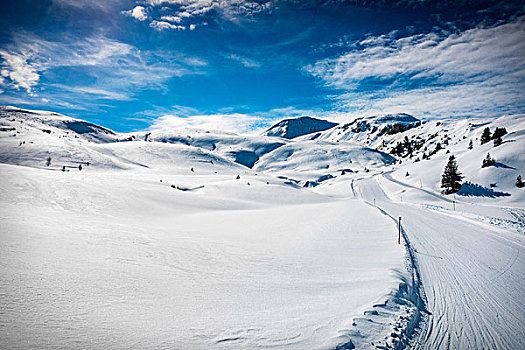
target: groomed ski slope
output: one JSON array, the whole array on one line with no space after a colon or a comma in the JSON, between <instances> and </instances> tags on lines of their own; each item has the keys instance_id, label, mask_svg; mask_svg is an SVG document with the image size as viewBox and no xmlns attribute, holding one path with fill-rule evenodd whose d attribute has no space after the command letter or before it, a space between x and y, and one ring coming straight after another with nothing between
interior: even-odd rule
<instances>
[{"instance_id":1,"label":"groomed ski slope","mask_svg":"<svg viewBox=\"0 0 525 350\"><path fill-rule=\"evenodd\" d=\"M423 285L422 297L426 302L425 320L419 335L414 338L411 347L418 349L525 349L525 305L524 301L525 237L522 233L514 232L506 227L498 227L498 222L492 225L476 217L472 217L472 212L482 213L490 209L491 213L499 212L497 208L491 208L459 202L455 212L450 201L441 201L440 205L429 205L424 203L436 202L436 197L410 186L404 186L399 182L393 182L388 174L360 179L353 184L358 197L374 203L393 217L402 217L402 224L416 257Z\"/></svg>"}]
</instances>

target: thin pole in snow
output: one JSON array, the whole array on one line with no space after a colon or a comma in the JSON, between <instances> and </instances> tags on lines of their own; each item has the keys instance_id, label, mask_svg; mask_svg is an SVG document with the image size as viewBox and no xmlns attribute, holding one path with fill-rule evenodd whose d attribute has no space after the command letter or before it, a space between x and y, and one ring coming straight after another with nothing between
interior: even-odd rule
<instances>
[{"instance_id":1,"label":"thin pole in snow","mask_svg":"<svg viewBox=\"0 0 525 350\"><path fill-rule=\"evenodd\" d=\"M422 180L420 178L420 188L422 188Z\"/></svg>"},{"instance_id":2,"label":"thin pole in snow","mask_svg":"<svg viewBox=\"0 0 525 350\"><path fill-rule=\"evenodd\" d=\"M457 201L453 200L453 209L455 212L456 208L456 202Z\"/></svg>"},{"instance_id":3,"label":"thin pole in snow","mask_svg":"<svg viewBox=\"0 0 525 350\"><path fill-rule=\"evenodd\" d=\"M398 222L398 243L400 246L401 242L401 221L402 217L399 217Z\"/></svg>"},{"instance_id":4,"label":"thin pole in snow","mask_svg":"<svg viewBox=\"0 0 525 350\"><path fill-rule=\"evenodd\" d=\"M374 198L373 202L374 200L374 207L376 204L376 199Z\"/></svg>"}]
</instances>

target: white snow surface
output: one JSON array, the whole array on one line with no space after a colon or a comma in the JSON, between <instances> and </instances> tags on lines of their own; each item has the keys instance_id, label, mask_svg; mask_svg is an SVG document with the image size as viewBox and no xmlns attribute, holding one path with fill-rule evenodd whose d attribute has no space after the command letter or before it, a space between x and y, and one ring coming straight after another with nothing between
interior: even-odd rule
<instances>
[{"instance_id":1,"label":"white snow surface","mask_svg":"<svg viewBox=\"0 0 525 350\"><path fill-rule=\"evenodd\" d=\"M525 302L523 296L525 261L525 190L514 187L517 174L525 175L525 115L498 118L430 121L420 125L419 120L405 114L363 118L379 128L359 130L337 127L293 138L240 135L219 131L190 129L117 133L103 127L50 112L0 106L0 348L18 349L37 348L138 348L205 349L213 348L362 349L525 349ZM502 197L441 195L439 184L441 172L450 154L456 155L460 170L476 191L495 183L493 190L510 194ZM423 152L422 148L411 157L397 157L384 153L406 136L426 138L428 151L447 138L448 145L426 160L415 161ZM485 126L507 128L502 146L479 145L479 135ZM412 125L409 130L391 135L378 135L377 130L386 124ZM489 151L500 165L481 169L481 161ZM397 218L402 216L402 245L397 245ZM466 148L470 139L474 140L474 150Z\"/></svg>"}]
</instances>

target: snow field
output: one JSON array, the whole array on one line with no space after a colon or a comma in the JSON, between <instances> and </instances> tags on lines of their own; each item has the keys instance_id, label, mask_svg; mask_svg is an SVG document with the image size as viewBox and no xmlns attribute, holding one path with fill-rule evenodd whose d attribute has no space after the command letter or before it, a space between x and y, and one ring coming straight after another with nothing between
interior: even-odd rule
<instances>
[{"instance_id":1,"label":"snow field","mask_svg":"<svg viewBox=\"0 0 525 350\"><path fill-rule=\"evenodd\" d=\"M165 175L160 171L105 171L59 172L1 164L2 233L0 239L2 257L0 321L4 346L11 348L43 347L64 348L79 347L102 348L228 348L275 347L324 349L333 348L345 341L352 322L375 303L382 303L398 286L403 268L404 249L394 244L395 226L387 217L362 202L334 199L279 183L268 185L252 174L250 187L230 176L200 175ZM206 186L194 191L181 191L170 187L171 183Z\"/></svg>"}]
</instances>

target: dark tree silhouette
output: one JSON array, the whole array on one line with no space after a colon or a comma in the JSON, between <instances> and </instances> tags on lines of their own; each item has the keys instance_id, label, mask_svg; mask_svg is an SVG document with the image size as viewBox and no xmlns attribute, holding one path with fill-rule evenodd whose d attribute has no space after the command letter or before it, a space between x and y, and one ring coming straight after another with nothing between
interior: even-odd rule
<instances>
[{"instance_id":1,"label":"dark tree silhouette","mask_svg":"<svg viewBox=\"0 0 525 350\"><path fill-rule=\"evenodd\" d=\"M491 133L489 127L486 127L483 131L483 132L480 139L481 144L484 144L490 141L491 139Z\"/></svg>"},{"instance_id":2,"label":"dark tree silhouette","mask_svg":"<svg viewBox=\"0 0 525 350\"><path fill-rule=\"evenodd\" d=\"M497 127L494 132L492 136L492 139L495 139L500 138L505 135L507 134L507 132L506 128L501 128Z\"/></svg>"},{"instance_id":3,"label":"dark tree silhouette","mask_svg":"<svg viewBox=\"0 0 525 350\"><path fill-rule=\"evenodd\" d=\"M482 168L488 167L495 164L496 162L496 160L495 159L491 157L489 153L487 153L487 155L483 161L482 162Z\"/></svg>"},{"instance_id":4,"label":"dark tree silhouette","mask_svg":"<svg viewBox=\"0 0 525 350\"><path fill-rule=\"evenodd\" d=\"M461 187L461 181L462 177L460 172L458 169L457 163L455 157L451 155L445 168L442 177L441 187L445 189L445 193L448 194L456 193Z\"/></svg>"},{"instance_id":5,"label":"dark tree silhouette","mask_svg":"<svg viewBox=\"0 0 525 350\"><path fill-rule=\"evenodd\" d=\"M516 187L521 188L525 187L524 186L524 184L522 180L521 175L518 175L517 179L516 180Z\"/></svg>"}]
</instances>

